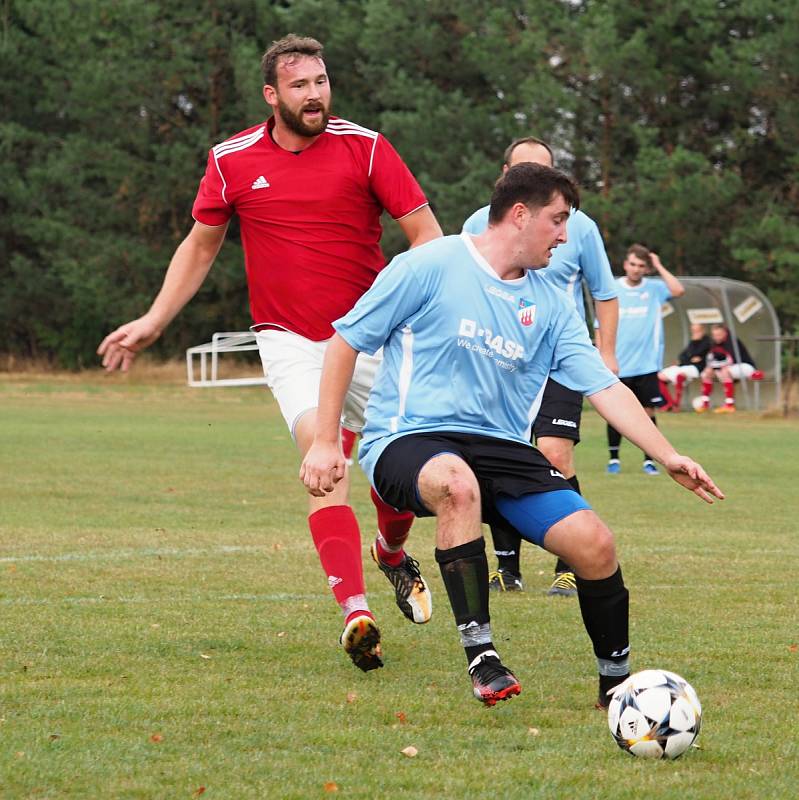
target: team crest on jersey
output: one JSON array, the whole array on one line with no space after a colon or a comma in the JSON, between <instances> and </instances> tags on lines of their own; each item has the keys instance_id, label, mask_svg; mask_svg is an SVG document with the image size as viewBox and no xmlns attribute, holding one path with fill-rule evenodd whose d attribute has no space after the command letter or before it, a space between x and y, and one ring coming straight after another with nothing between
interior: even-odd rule
<instances>
[{"instance_id":1,"label":"team crest on jersey","mask_svg":"<svg viewBox=\"0 0 799 800\"><path fill-rule=\"evenodd\" d=\"M518 317L522 325L529 326L533 324L535 317L536 306L533 302L522 298L519 302L519 306L517 312Z\"/></svg>"}]
</instances>

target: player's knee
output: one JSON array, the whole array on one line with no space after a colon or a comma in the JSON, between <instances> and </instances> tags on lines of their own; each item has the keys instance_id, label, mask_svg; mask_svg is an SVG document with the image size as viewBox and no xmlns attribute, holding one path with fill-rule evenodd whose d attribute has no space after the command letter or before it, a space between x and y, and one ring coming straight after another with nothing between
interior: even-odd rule
<instances>
[{"instance_id":1,"label":"player's knee","mask_svg":"<svg viewBox=\"0 0 799 800\"><path fill-rule=\"evenodd\" d=\"M455 512L472 508L479 500L479 488L473 475L469 473L465 474L459 471L451 473L444 478L439 487L439 492L443 504L449 507Z\"/></svg>"},{"instance_id":2,"label":"player's knee","mask_svg":"<svg viewBox=\"0 0 799 800\"><path fill-rule=\"evenodd\" d=\"M592 572L610 572L616 561L615 539L611 531L601 520L598 516L592 515L589 529L585 531L584 560Z\"/></svg>"},{"instance_id":3,"label":"player's knee","mask_svg":"<svg viewBox=\"0 0 799 800\"><path fill-rule=\"evenodd\" d=\"M437 513L444 510L456 513L468 511L480 502L480 493L476 478L465 462L454 456L444 455L425 465L420 475L419 484L423 496Z\"/></svg>"}]
</instances>

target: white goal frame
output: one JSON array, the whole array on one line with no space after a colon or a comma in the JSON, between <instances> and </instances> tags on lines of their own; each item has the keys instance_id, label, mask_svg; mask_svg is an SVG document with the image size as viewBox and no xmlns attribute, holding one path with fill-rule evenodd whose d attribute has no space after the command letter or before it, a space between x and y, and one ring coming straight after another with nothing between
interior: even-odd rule
<instances>
[{"instance_id":1,"label":"white goal frame","mask_svg":"<svg viewBox=\"0 0 799 800\"><path fill-rule=\"evenodd\" d=\"M232 386L251 386L266 385L266 379L262 372L257 377L223 378L218 377L220 355L226 353L235 353L258 350L255 334L249 331L215 332L210 342L186 349L188 386L206 388Z\"/></svg>"}]
</instances>

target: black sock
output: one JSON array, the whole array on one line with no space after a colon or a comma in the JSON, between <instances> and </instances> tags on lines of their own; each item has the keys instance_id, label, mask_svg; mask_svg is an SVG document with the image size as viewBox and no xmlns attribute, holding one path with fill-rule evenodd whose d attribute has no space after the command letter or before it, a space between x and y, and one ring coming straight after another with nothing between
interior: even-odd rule
<instances>
[{"instance_id":1,"label":"black sock","mask_svg":"<svg viewBox=\"0 0 799 800\"><path fill-rule=\"evenodd\" d=\"M608 705L610 698L607 693L613 689L621 683L629 676L629 672L623 676L607 675L599 674L599 700L602 705Z\"/></svg>"},{"instance_id":2,"label":"black sock","mask_svg":"<svg viewBox=\"0 0 799 800\"><path fill-rule=\"evenodd\" d=\"M485 543L482 537L467 543L443 550L436 548L435 554L448 595L468 664L481 653L493 649L490 626L488 582L488 564L485 552Z\"/></svg>"},{"instance_id":3,"label":"black sock","mask_svg":"<svg viewBox=\"0 0 799 800\"><path fill-rule=\"evenodd\" d=\"M555 574L566 572L573 572L572 568L562 559L558 557L555 567ZM579 482L576 475L571 476L567 481L573 489L575 491L579 494L581 493Z\"/></svg>"},{"instance_id":4,"label":"black sock","mask_svg":"<svg viewBox=\"0 0 799 800\"><path fill-rule=\"evenodd\" d=\"M629 673L629 593L624 585L621 568L609 577L598 580L586 580L576 576L577 589L581 612L585 627L592 642L600 675L607 679L624 679Z\"/></svg>"},{"instance_id":5,"label":"black sock","mask_svg":"<svg viewBox=\"0 0 799 800\"><path fill-rule=\"evenodd\" d=\"M610 459L618 459L621 440L621 434L609 424L607 426L607 436L609 448Z\"/></svg>"},{"instance_id":6,"label":"black sock","mask_svg":"<svg viewBox=\"0 0 799 800\"><path fill-rule=\"evenodd\" d=\"M490 528L493 541L495 554L497 558L498 568L505 572L509 572L520 577L520 557L521 537L514 528L493 524Z\"/></svg>"}]
</instances>

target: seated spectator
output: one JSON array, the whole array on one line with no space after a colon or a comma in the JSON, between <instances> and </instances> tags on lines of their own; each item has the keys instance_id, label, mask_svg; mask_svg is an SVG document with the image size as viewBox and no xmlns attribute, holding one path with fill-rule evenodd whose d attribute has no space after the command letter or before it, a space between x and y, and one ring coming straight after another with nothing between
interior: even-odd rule
<instances>
[{"instance_id":1,"label":"seated spectator","mask_svg":"<svg viewBox=\"0 0 799 800\"><path fill-rule=\"evenodd\" d=\"M756 369L754 361L740 340L731 336L726 325L712 325L711 332L712 343L706 357L706 365L701 374L702 382L702 394L701 401L696 410L701 413L709 409L713 378L717 379L723 385L725 396L725 404L713 411L717 413L731 413L735 411L734 387L733 381L751 378Z\"/></svg>"},{"instance_id":2,"label":"seated spectator","mask_svg":"<svg viewBox=\"0 0 799 800\"><path fill-rule=\"evenodd\" d=\"M677 363L663 369L658 374L660 389L667 403L663 410L676 412L680 410L680 406L685 385L691 381L699 377L706 364L706 356L711 347L711 341L707 334L706 326L701 324L692 324L690 327L691 337L684 350L679 353ZM669 391L667 383L675 384L675 393L673 398Z\"/></svg>"}]
</instances>

